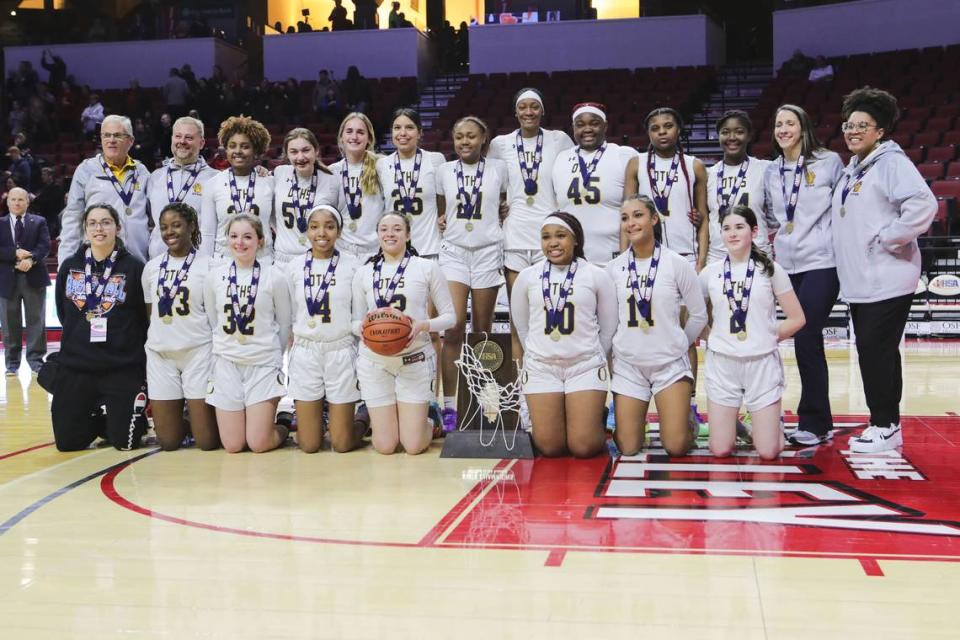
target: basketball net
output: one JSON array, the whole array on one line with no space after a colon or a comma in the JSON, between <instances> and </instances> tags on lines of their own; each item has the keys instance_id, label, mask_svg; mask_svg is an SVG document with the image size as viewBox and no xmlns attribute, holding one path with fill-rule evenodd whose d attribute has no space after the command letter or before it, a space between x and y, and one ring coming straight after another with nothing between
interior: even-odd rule
<instances>
[{"instance_id":1,"label":"basketball net","mask_svg":"<svg viewBox=\"0 0 960 640\"><path fill-rule=\"evenodd\" d=\"M513 451L520 422L519 413L520 408L522 367L519 361L516 362L518 372L516 380L504 386L497 383L491 371L485 367L477 356L474 348L465 341L462 345L459 359L455 362L467 385L471 398L466 418L460 421L459 431L462 431L480 416L480 445L490 447L499 432L508 451ZM508 439L503 417L506 411L513 411L517 413L517 421L513 429L512 438ZM484 438L484 427L486 422L493 424L493 430L488 440ZM488 342L486 333L483 333L484 339L476 344L480 349Z\"/></svg>"}]
</instances>

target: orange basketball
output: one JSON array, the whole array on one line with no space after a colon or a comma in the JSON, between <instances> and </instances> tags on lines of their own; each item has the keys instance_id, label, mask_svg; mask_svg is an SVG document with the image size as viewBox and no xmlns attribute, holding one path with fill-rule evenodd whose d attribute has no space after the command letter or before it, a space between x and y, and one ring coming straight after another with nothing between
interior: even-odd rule
<instances>
[{"instance_id":1,"label":"orange basketball","mask_svg":"<svg viewBox=\"0 0 960 640\"><path fill-rule=\"evenodd\" d=\"M362 325L362 336L364 344L372 351L380 355L389 356L399 353L406 345L412 332L412 322L410 318L395 308L380 308L368 313Z\"/></svg>"}]
</instances>

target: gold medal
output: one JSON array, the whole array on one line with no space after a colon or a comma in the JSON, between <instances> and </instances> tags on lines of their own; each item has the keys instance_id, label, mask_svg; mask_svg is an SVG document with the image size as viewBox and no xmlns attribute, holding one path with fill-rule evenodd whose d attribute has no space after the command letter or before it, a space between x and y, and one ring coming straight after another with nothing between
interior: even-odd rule
<instances>
[{"instance_id":1,"label":"gold medal","mask_svg":"<svg viewBox=\"0 0 960 640\"><path fill-rule=\"evenodd\" d=\"M788 221L786 224L785 230L787 234L791 234L793 232L794 228L794 224L792 221Z\"/></svg>"},{"instance_id":2,"label":"gold medal","mask_svg":"<svg viewBox=\"0 0 960 640\"><path fill-rule=\"evenodd\" d=\"M473 223L469 222L467 222L465 226L465 227L468 232L472 232L474 228L474 227Z\"/></svg>"},{"instance_id":3,"label":"gold medal","mask_svg":"<svg viewBox=\"0 0 960 640\"><path fill-rule=\"evenodd\" d=\"M349 225L349 229L352 231L356 231L357 229L357 224L355 221L351 221Z\"/></svg>"},{"instance_id":4,"label":"gold medal","mask_svg":"<svg viewBox=\"0 0 960 640\"><path fill-rule=\"evenodd\" d=\"M238 342L241 344L245 344L246 342L246 336L240 333L237 337Z\"/></svg>"},{"instance_id":5,"label":"gold medal","mask_svg":"<svg viewBox=\"0 0 960 640\"><path fill-rule=\"evenodd\" d=\"M316 321L313 319L312 319L308 321L308 327L312 329L316 327Z\"/></svg>"},{"instance_id":6,"label":"gold medal","mask_svg":"<svg viewBox=\"0 0 960 640\"><path fill-rule=\"evenodd\" d=\"M163 323L168 325L172 323L173 319L172 315L168 315L163 317L162 320Z\"/></svg>"},{"instance_id":7,"label":"gold medal","mask_svg":"<svg viewBox=\"0 0 960 640\"><path fill-rule=\"evenodd\" d=\"M133 212L132 208L128 206L128 207L125 208L124 212L126 216L131 216Z\"/></svg>"},{"instance_id":8,"label":"gold medal","mask_svg":"<svg viewBox=\"0 0 960 640\"><path fill-rule=\"evenodd\" d=\"M551 340L558 342L561 338L561 334L559 330L559 328L554 328L550 335Z\"/></svg>"},{"instance_id":9,"label":"gold medal","mask_svg":"<svg viewBox=\"0 0 960 640\"><path fill-rule=\"evenodd\" d=\"M639 327L643 330L646 331L651 327L650 323L646 318L642 318L639 323Z\"/></svg>"},{"instance_id":10,"label":"gold medal","mask_svg":"<svg viewBox=\"0 0 960 640\"><path fill-rule=\"evenodd\" d=\"M86 314L86 318L88 322L91 321L97 317L95 312L87 312Z\"/></svg>"},{"instance_id":11,"label":"gold medal","mask_svg":"<svg viewBox=\"0 0 960 640\"><path fill-rule=\"evenodd\" d=\"M528 206L532 206L533 205L535 200L534 196L530 195L528 195L526 199L526 202Z\"/></svg>"},{"instance_id":12,"label":"gold medal","mask_svg":"<svg viewBox=\"0 0 960 640\"><path fill-rule=\"evenodd\" d=\"M742 342L747 340L747 333L745 329L742 329L737 335L737 339Z\"/></svg>"},{"instance_id":13,"label":"gold medal","mask_svg":"<svg viewBox=\"0 0 960 640\"><path fill-rule=\"evenodd\" d=\"M303 246L305 246L307 243L307 238L304 236L300 236L299 239L299 243Z\"/></svg>"},{"instance_id":14,"label":"gold medal","mask_svg":"<svg viewBox=\"0 0 960 640\"><path fill-rule=\"evenodd\" d=\"M845 206L841 206L840 211L840 216L843 217L847 214L846 213Z\"/></svg>"}]
</instances>

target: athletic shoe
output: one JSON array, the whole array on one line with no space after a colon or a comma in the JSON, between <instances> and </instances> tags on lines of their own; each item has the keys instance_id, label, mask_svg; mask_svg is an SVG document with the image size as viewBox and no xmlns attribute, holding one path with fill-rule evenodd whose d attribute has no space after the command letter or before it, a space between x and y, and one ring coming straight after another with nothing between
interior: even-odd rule
<instances>
[{"instance_id":1,"label":"athletic shoe","mask_svg":"<svg viewBox=\"0 0 960 640\"><path fill-rule=\"evenodd\" d=\"M434 439L445 436L443 428L443 419L440 407L437 402L430 402L428 410L428 419L432 425L432 438Z\"/></svg>"},{"instance_id":2,"label":"athletic shoe","mask_svg":"<svg viewBox=\"0 0 960 640\"><path fill-rule=\"evenodd\" d=\"M457 429L457 423L458 415L455 409L444 408L441 413L443 429L444 433L449 433Z\"/></svg>"},{"instance_id":3,"label":"athletic shoe","mask_svg":"<svg viewBox=\"0 0 960 640\"><path fill-rule=\"evenodd\" d=\"M361 439L372 435L372 432L370 428L370 418L368 410L365 403L361 402L357 407L354 418L354 427Z\"/></svg>"},{"instance_id":4,"label":"athletic shoe","mask_svg":"<svg viewBox=\"0 0 960 640\"><path fill-rule=\"evenodd\" d=\"M707 437L709 434L709 426L708 424L699 413L696 403L692 403L690 411L691 418L697 422L698 426L697 435L700 437Z\"/></svg>"},{"instance_id":5,"label":"athletic shoe","mask_svg":"<svg viewBox=\"0 0 960 640\"><path fill-rule=\"evenodd\" d=\"M695 442L702 434L702 427L705 427L701 419L696 410L695 405L691 405L688 415L688 427L693 441Z\"/></svg>"},{"instance_id":6,"label":"athletic shoe","mask_svg":"<svg viewBox=\"0 0 960 640\"><path fill-rule=\"evenodd\" d=\"M289 432L295 432L297 429L296 414L286 411L278 412L275 420L276 424L281 425L287 428Z\"/></svg>"},{"instance_id":7,"label":"athletic shoe","mask_svg":"<svg viewBox=\"0 0 960 640\"><path fill-rule=\"evenodd\" d=\"M816 434L805 430L798 430L787 437L789 443L793 445L807 447L820 445L832 440L833 436L832 431L828 431L825 435Z\"/></svg>"},{"instance_id":8,"label":"athletic shoe","mask_svg":"<svg viewBox=\"0 0 960 640\"><path fill-rule=\"evenodd\" d=\"M736 423L736 438L746 444L752 445L753 441L752 436L752 419L751 415L748 411L744 416L742 420L738 419Z\"/></svg>"},{"instance_id":9,"label":"athletic shoe","mask_svg":"<svg viewBox=\"0 0 960 640\"><path fill-rule=\"evenodd\" d=\"M6 376L9 377L15 377L19 374L18 373L17 369L12 368L8 368L6 371Z\"/></svg>"},{"instance_id":10,"label":"athletic shoe","mask_svg":"<svg viewBox=\"0 0 960 640\"><path fill-rule=\"evenodd\" d=\"M616 424L615 415L615 406L612 401L609 406L605 408L605 420L606 430L610 432L615 431Z\"/></svg>"},{"instance_id":11,"label":"athletic shoe","mask_svg":"<svg viewBox=\"0 0 960 640\"><path fill-rule=\"evenodd\" d=\"M858 436L852 436L848 441L848 446L851 451L857 453L873 453L893 449L903 445L902 432L899 424L892 424L888 427L881 427L874 425L870 425Z\"/></svg>"}]
</instances>

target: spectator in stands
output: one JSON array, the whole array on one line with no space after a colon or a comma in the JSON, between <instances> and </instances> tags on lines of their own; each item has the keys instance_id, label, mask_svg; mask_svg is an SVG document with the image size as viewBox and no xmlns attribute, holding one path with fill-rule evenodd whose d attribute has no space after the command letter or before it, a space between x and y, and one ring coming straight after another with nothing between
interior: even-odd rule
<instances>
[{"instance_id":1,"label":"spectator in stands","mask_svg":"<svg viewBox=\"0 0 960 640\"><path fill-rule=\"evenodd\" d=\"M32 138L41 144L46 143L53 142L54 136L48 115L48 106L43 97L39 94L30 98L28 105L28 126ZM37 89L46 92L46 86L42 84ZM52 101L52 94L50 97Z\"/></svg>"},{"instance_id":2,"label":"spectator in stands","mask_svg":"<svg viewBox=\"0 0 960 640\"><path fill-rule=\"evenodd\" d=\"M331 89L335 97L339 100L339 89L336 82L332 78L330 74L327 70L323 69L318 72L318 78L314 86L312 97L312 102L315 112L322 113L322 103L325 104L329 99Z\"/></svg>"},{"instance_id":3,"label":"spectator in stands","mask_svg":"<svg viewBox=\"0 0 960 640\"><path fill-rule=\"evenodd\" d=\"M97 127L104 119L104 107L100 102L99 95L91 92L88 105L83 111L80 118L82 131L85 137L91 138L95 135Z\"/></svg>"},{"instance_id":4,"label":"spectator in stands","mask_svg":"<svg viewBox=\"0 0 960 640\"><path fill-rule=\"evenodd\" d=\"M144 261L147 255L149 232L148 228L147 191L149 172L143 164L130 157L129 152L134 143L133 128L128 117L117 115L109 115L103 120L100 136L103 152L83 161L74 172L61 222L62 229L58 254L58 265L74 254L81 243L84 231L80 222L84 211L91 204L108 204L123 215L123 226L119 233L127 250L140 261Z\"/></svg>"},{"instance_id":5,"label":"spectator in stands","mask_svg":"<svg viewBox=\"0 0 960 640\"><path fill-rule=\"evenodd\" d=\"M26 130L28 123L28 114L19 100L13 100L11 104L11 108L7 118L8 128L12 136Z\"/></svg>"},{"instance_id":6,"label":"spectator in stands","mask_svg":"<svg viewBox=\"0 0 960 640\"><path fill-rule=\"evenodd\" d=\"M360 73L357 67L352 65L348 69L346 76L341 86L345 110L359 112L367 114L372 102L372 93L369 83Z\"/></svg>"},{"instance_id":7,"label":"spectator in stands","mask_svg":"<svg viewBox=\"0 0 960 640\"><path fill-rule=\"evenodd\" d=\"M383 0L354 0L355 9L354 18L355 29L377 29L378 27L376 14L378 6Z\"/></svg>"},{"instance_id":8,"label":"spectator in stands","mask_svg":"<svg viewBox=\"0 0 960 640\"><path fill-rule=\"evenodd\" d=\"M53 54L49 49L45 49L42 54L41 65L49 73L47 85L54 91L58 91L66 77L66 65L62 58Z\"/></svg>"},{"instance_id":9,"label":"spectator in stands","mask_svg":"<svg viewBox=\"0 0 960 640\"><path fill-rule=\"evenodd\" d=\"M342 0L334 0L334 7L329 16L328 19L331 23L331 27L333 31L345 30L349 28L347 17L347 10L342 5Z\"/></svg>"},{"instance_id":10,"label":"spectator in stands","mask_svg":"<svg viewBox=\"0 0 960 640\"><path fill-rule=\"evenodd\" d=\"M134 123L134 137L135 141L130 153L133 158L143 163L147 168L152 170L155 164L156 156L158 149L152 127L142 118L137 118Z\"/></svg>"},{"instance_id":11,"label":"spectator in stands","mask_svg":"<svg viewBox=\"0 0 960 640\"><path fill-rule=\"evenodd\" d=\"M7 169L15 185L29 189L31 182L31 165L28 159L24 158L19 147L15 146L10 146L7 150L6 157L10 159Z\"/></svg>"},{"instance_id":12,"label":"spectator in stands","mask_svg":"<svg viewBox=\"0 0 960 640\"><path fill-rule=\"evenodd\" d=\"M169 113L164 113L160 116L158 124L154 132L154 136L158 150L165 156L167 150L171 148L173 133L173 120Z\"/></svg>"},{"instance_id":13,"label":"spectator in stands","mask_svg":"<svg viewBox=\"0 0 960 640\"><path fill-rule=\"evenodd\" d=\"M128 89L124 92L124 99L125 109L127 113L136 114L144 114L148 109L148 102L146 94L140 86L137 79L131 79Z\"/></svg>"},{"instance_id":14,"label":"spectator in stands","mask_svg":"<svg viewBox=\"0 0 960 640\"><path fill-rule=\"evenodd\" d=\"M188 83L181 76L180 71L176 68L170 68L169 77L167 81L161 89L167 112L175 119L186 114L186 106L190 96L190 91Z\"/></svg>"},{"instance_id":15,"label":"spectator in stands","mask_svg":"<svg viewBox=\"0 0 960 640\"><path fill-rule=\"evenodd\" d=\"M27 328L27 362L34 373L38 372L46 354L45 289L51 284L44 263L50 248L50 238L44 217L28 213L29 193L18 186L9 192L6 199L9 215L0 220L0 317L3 323L6 375L15 376L21 364L23 324L21 320L21 311Z\"/></svg>"},{"instance_id":16,"label":"spectator in stands","mask_svg":"<svg viewBox=\"0 0 960 640\"><path fill-rule=\"evenodd\" d=\"M51 239L59 236L60 228L59 215L65 204L65 193L61 179L57 177L52 167L42 167L41 172L41 186L31 205L32 211L45 218Z\"/></svg>"},{"instance_id":17,"label":"spectator in stands","mask_svg":"<svg viewBox=\"0 0 960 640\"><path fill-rule=\"evenodd\" d=\"M896 98L886 91L865 87L847 94L842 107L844 140L853 155L833 194L832 213L832 234L842 298L849 303L865 397L870 413L869 425L862 433L849 439L848 446L852 452L869 453L892 449L903 445L899 408L902 392L902 374L899 347L921 271L921 261L917 238L928 230L937 211L936 199L917 169L895 141L883 139L893 130L899 114Z\"/></svg>"},{"instance_id":18,"label":"spectator in stands","mask_svg":"<svg viewBox=\"0 0 960 640\"><path fill-rule=\"evenodd\" d=\"M817 56L814 66L810 71L808 77L808 81L812 83L822 82L823 83L828 83L834 79L834 68L824 56Z\"/></svg>"},{"instance_id":19,"label":"spectator in stands","mask_svg":"<svg viewBox=\"0 0 960 640\"><path fill-rule=\"evenodd\" d=\"M402 28L403 22L402 14L400 12L400 2L394 1L391 6L392 6L391 12L389 13L388 20L388 29Z\"/></svg>"},{"instance_id":20,"label":"spectator in stands","mask_svg":"<svg viewBox=\"0 0 960 640\"><path fill-rule=\"evenodd\" d=\"M807 73L811 66L811 59L803 54L800 49L796 49L790 59L787 60L782 67L785 73L796 75L805 74Z\"/></svg>"}]
</instances>

